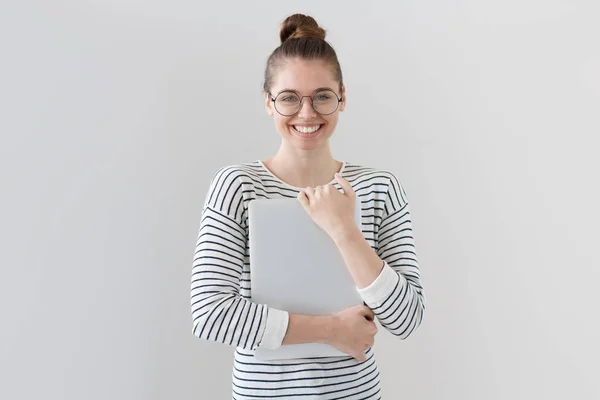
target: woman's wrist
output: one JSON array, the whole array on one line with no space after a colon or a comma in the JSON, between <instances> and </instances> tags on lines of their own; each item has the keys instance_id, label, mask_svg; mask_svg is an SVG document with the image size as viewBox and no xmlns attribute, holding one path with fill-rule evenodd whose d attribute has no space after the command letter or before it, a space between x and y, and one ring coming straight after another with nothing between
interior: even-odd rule
<instances>
[{"instance_id":1,"label":"woman's wrist","mask_svg":"<svg viewBox=\"0 0 600 400\"><path fill-rule=\"evenodd\" d=\"M335 335L336 337L337 328L339 324L339 317L335 316L327 316L324 323L323 336L319 343L327 344L331 344Z\"/></svg>"},{"instance_id":2,"label":"woman's wrist","mask_svg":"<svg viewBox=\"0 0 600 400\"><path fill-rule=\"evenodd\" d=\"M332 338L335 334L337 324L335 316L314 316L294 314L290 314L287 331L282 343L283 344L321 343L325 344L329 344Z\"/></svg>"},{"instance_id":3,"label":"woman's wrist","mask_svg":"<svg viewBox=\"0 0 600 400\"><path fill-rule=\"evenodd\" d=\"M362 239L363 237L361 231L353 220L352 223L348 223L339 227L336 231L329 232L329 235L334 242L339 246L342 243L346 241L353 240L357 238Z\"/></svg>"}]
</instances>

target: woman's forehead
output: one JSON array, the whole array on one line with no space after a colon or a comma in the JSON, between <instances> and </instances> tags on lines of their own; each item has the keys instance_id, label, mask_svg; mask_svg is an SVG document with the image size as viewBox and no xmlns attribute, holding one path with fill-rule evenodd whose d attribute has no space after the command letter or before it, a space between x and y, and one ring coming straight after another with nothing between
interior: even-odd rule
<instances>
[{"instance_id":1,"label":"woman's forehead","mask_svg":"<svg viewBox=\"0 0 600 400\"><path fill-rule=\"evenodd\" d=\"M335 89L338 85L332 67L320 60L290 60L279 67L276 73L273 89L276 92L286 89L291 89L303 93L311 93L320 88L330 88Z\"/></svg>"}]
</instances>

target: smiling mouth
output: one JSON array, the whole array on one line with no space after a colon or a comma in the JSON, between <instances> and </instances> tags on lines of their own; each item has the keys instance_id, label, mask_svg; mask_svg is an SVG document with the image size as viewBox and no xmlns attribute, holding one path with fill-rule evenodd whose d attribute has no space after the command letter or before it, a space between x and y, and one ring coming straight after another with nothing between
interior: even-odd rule
<instances>
[{"instance_id":1,"label":"smiling mouth","mask_svg":"<svg viewBox=\"0 0 600 400\"><path fill-rule=\"evenodd\" d=\"M298 134L301 136L306 137L310 137L315 136L319 133L321 128L322 128L323 124L317 124L310 126L306 126L292 125L293 130Z\"/></svg>"}]
</instances>

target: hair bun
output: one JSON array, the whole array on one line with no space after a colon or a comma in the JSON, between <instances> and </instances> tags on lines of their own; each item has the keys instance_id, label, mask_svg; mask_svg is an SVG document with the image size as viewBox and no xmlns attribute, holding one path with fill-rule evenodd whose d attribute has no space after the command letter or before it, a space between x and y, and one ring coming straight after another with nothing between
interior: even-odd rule
<instances>
[{"instance_id":1,"label":"hair bun","mask_svg":"<svg viewBox=\"0 0 600 400\"><path fill-rule=\"evenodd\" d=\"M319 26L315 19L309 16L301 14L293 14L285 19L281 25L280 34L281 45L288 39L303 38L317 38L324 40L326 36L326 31Z\"/></svg>"}]
</instances>

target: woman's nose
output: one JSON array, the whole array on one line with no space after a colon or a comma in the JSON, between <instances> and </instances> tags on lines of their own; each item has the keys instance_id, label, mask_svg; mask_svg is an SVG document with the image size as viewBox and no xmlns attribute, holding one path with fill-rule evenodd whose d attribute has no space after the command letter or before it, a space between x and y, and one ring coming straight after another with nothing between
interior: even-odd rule
<instances>
[{"instance_id":1,"label":"woman's nose","mask_svg":"<svg viewBox=\"0 0 600 400\"><path fill-rule=\"evenodd\" d=\"M298 113L299 116L310 117L312 117L316 115L316 111L314 109L312 105L312 99L307 97L306 97L302 99L302 100L299 112Z\"/></svg>"}]
</instances>

